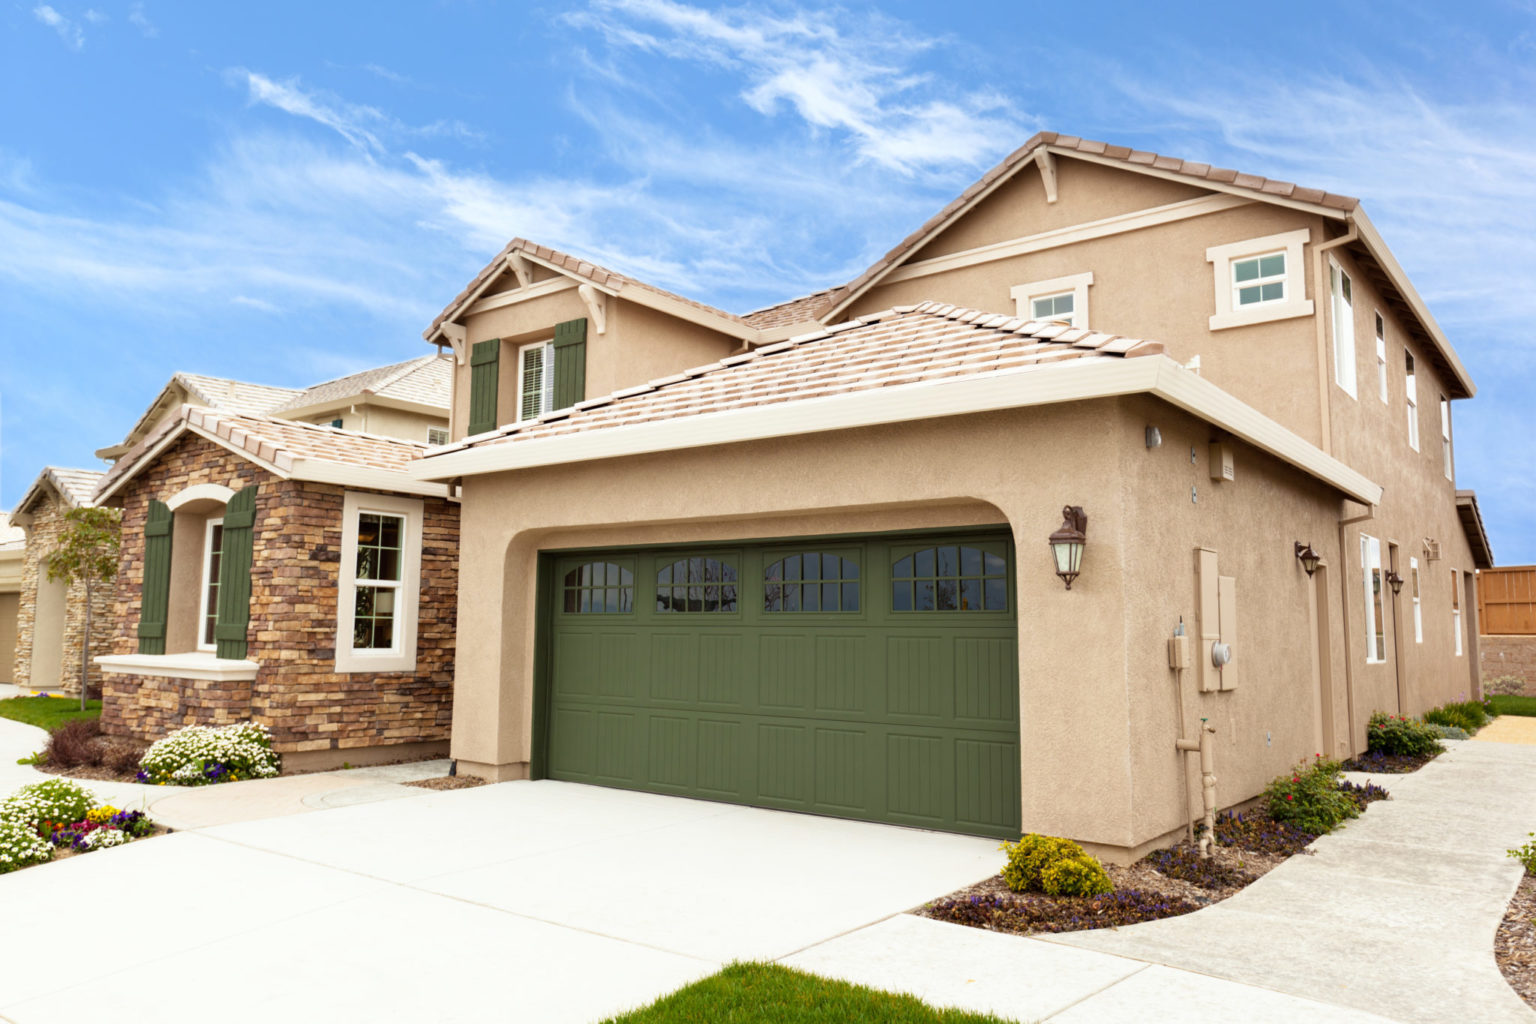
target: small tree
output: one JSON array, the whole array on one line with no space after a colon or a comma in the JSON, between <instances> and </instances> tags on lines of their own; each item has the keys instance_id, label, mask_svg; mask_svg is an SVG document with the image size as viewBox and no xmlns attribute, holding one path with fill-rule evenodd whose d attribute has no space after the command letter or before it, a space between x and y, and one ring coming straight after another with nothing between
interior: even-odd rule
<instances>
[{"instance_id":1,"label":"small tree","mask_svg":"<svg viewBox=\"0 0 1536 1024\"><path fill-rule=\"evenodd\" d=\"M120 510L105 508L74 508L65 513L65 526L57 545L46 557L46 571L50 581L83 582L85 589L85 619L81 655L81 711L86 709L92 626L93 583L111 581L117 574L120 543Z\"/></svg>"}]
</instances>

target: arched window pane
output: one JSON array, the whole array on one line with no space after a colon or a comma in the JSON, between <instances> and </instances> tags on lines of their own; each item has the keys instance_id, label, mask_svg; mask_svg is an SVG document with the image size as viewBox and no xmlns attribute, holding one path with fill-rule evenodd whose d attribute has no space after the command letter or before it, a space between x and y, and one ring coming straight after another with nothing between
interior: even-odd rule
<instances>
[{"instance_id":1,"label":"arched window pane","mask_svg":"<svg viewBox=\"0 0 1536 1024\"><path fill-rule=\"evenodd\" d=\"M768 612L842 612L857 611L859 607L858 565L853 561L831 552L806 552L789 555L765 567L764 610Z\"/></svg>"},{"instance_id":2,"label":"arched window pane","mask_svg":"<svg viewBox=\"0 0 1536 1024\"><path fill-rule=\"evenodd\" d=\"M563 607L565 612L577 614L626 614L633 610L634 587L632 571L615 563L593 562L575 568L566 573L564 579Z\"/></svg>"},{"instance_id":3,"label":"arched window pane","mask_svg":"<svg viewBox=\"0 0 1536 1024\"><path fill-rule=\"evenodd\" d=\"M1007 563L1004 557L983 549L961 545L944 545L918 551L899 560L892 567L892 610L897 611L1007 611Z\"/></svg>"},{"instance_id":4,"label":"arched window pane","mask_svg":"<svg viewBox=\"0 0 1536 1024\"><path fill-rule=\"evenodd\" d=\"M660 569L657 576L657 612L736 612L738 599L737 574L735 567L724 561L706 556L692 556Z\"/></svg>"}]
</instances>

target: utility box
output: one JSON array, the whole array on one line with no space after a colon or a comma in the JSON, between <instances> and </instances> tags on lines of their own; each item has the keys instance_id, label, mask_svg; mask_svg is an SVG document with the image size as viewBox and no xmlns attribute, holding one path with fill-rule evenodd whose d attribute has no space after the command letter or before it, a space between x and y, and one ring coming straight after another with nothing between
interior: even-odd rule
<instances>
[{"instance_id":1,"label":"utility box","mask_svg":"<svg viewBox=\"0 0 1536 1024\"><path fill-rule=\"evenodd\" d=\"M1218 481L1234 481L1235 477L1233 452L1231 444L1212 442L1209 449L1209 466L1211 479Z\"/></svg>"}]
</instances>

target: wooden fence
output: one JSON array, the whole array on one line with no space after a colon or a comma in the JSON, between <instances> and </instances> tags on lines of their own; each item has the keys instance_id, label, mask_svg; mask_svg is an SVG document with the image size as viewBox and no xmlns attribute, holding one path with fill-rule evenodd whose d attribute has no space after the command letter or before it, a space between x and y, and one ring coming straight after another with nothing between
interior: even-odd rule
<instances>
[{"instance_id":1,"label":"wooden fence","mask_svg":"<svg viewBox=\"0 0 1536 1024\"><path fill-rule=\"evenodd\" d=\"M1487 635L1536 635L1536 566L1511 566L1483 569L1477 575L1478 620L1481 633Z\"/></svg>"}]
</instances>

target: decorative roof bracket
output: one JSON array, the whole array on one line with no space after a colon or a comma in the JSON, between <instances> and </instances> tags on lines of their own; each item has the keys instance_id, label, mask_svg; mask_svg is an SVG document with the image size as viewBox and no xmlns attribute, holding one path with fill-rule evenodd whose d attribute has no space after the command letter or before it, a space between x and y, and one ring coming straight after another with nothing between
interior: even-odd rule
<instances>
[{"instance_id":1,"label":"decorative roof bracket","mask_svg":"<svg viewBox=\"0 0 1536 1024\"><path fill-rule=\"evenodd\" d=\"M606 312L608 295L589 284L580 284L577 290L580 297L586 305L598 335L605 334L606 326Z\"/></svg>"}]
</instances>

